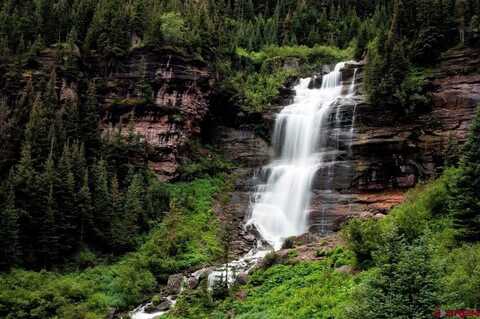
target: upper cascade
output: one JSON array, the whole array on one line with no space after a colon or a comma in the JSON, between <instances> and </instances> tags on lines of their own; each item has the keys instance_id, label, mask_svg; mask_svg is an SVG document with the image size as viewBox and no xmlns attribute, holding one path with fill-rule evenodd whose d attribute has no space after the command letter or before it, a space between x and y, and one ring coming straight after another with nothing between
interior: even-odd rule
<instances>
[{"instance_id":1,"label":"upper cascade","mask_svg":"<svg viewBox=\"0 0 480 319\"><path fill-rule=\"evenodd\" d=\"M308 210L310 202L312 181L316 172L325 160L329 132L328 117L339 99L343 97L342 70L345 66L345 61L336 65L333 71L323 76L321 88L308 89L311 78L302 78L294 89L296 94L293 103L285 107L277 116L274 129L273 140L273 145L276 155L270 164L262 168L261 173L267 176L265 184L258 185L253 200L250 218L246 225L254 225L262 237L266 241L276 250L280 249L285 239L292 236L297 236L306 232L308 228ZM348 88L347 96L353 94L353 81L352 86Z\"/></svg>"}]
</instances>

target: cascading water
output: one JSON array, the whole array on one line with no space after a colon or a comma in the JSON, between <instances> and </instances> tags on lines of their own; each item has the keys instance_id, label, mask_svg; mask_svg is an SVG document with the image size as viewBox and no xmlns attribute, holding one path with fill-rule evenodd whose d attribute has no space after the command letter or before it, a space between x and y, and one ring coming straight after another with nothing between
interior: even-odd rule
<instances>
[{"instance_id":1,"label":"cascading water","mask_svg":"<svg viewBox=\"0 0 480 319\"><path fill-rule=\"evenodd\" d=\"M254 225L262 237L275 249L280 249L283 242L287 237L301 235L307 231L308 214L307 212L310 201L312 179L324 160L326 153L321 151L327 147L328 116L335 106L337 100L342 97L341 70L346 63L338 63L333 71L323 76L321 88L317 89L308 89L310 78L302 79L295 89L296 95L292 104L287 106L281 111L276 120L273 138L273 145L278 157L261 170L268 176L266 184L259 185L255 195L251 215L247 225Z\"/></svg>"}]
</instances>

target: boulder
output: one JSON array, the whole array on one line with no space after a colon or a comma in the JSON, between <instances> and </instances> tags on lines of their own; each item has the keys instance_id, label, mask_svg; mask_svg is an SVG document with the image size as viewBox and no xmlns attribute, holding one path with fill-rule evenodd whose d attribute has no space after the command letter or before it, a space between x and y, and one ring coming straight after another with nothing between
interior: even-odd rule
<instances>
[{"instance_id":1,"label":"boulder","mask_svg":"<svg viewBox=\"0 0 480 319\"><path fill-rule=\"evenodd\" d=\"M352 266L346 265L342 265L344 266L341 266L335 269L335 271L342 273L351 274L355 273L354 272L354 268Z\"/></svg>"},{"instance_id":2,"label":"boulder","mask_svg":"<svg viewBox=\"0 0 480 319\"><path fill-rule=\"evenodd\" d=\"M244 272L242 272L238 274L235 280L235 284L240 285L244 285L248 283L248 274Z\"/></svg>"},{"instance_id":3,"label":"boulder","mask_svg":"<svg viewBox=\"0 0 480 319\"><path fill-rule=\"evenodd\" d=\"M167 290L168 294L172 295L176 295L180 293L182 289L183 281L184 283L184 278L183 274L177 274L169 276L167 284Z\"/></svg>"}]
</instances>

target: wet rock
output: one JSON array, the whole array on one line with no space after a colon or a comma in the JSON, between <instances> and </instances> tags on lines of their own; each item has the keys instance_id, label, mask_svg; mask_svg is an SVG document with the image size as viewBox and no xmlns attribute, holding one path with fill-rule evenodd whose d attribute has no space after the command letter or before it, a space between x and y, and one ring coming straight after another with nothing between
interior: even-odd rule
<instances>
[{"instance_id":1,"label":"wet rock","mask_svg":"<svg viewBox=\"0 0 480 319\"><path fill-rule=\"evenodd\" d=\"M321 88L322 83L322 79L323 79L322 75L314 75L310 81L308 85L308 88L311 89L317 89Z\"/></svg>"},{"instance_id":2,"label":"wet rock","mask_svg":"<svg viewBox=\"0 0 480 319\"><path fill-rule=\"evenodd\" d=\"M183 274L177 274L169 276L167 284L167 289L168 293L172 295L176 295L180 293L181 291L184 280L184 278Z\"/></svg>"},{"instance_id":3,"label":"wet rock","mask_svg":"<svg viewBox=\"0 0 480 319\"><path fill-rule=\"evenodd\" d=\"M166 298L160 298L162 299L157 302L159 303L153 303L153 302L147 305L144 310L145 312L150 314L163 311L167 311L168 310L172 307L173 303L170 299Z\"/></svg>"},{"instance_id":4,"label":"wet rock","mask_svg":"<svg viewBox=\"0 0 480 319\"><path fill-rule=\"evenodd\" d=\"M189 289L193 289L197 288L197 287L199 283L199 278L195 277L192 277L192 276L187 279L187 285Z\"/></svg>"},{"instance_id":5,"label":"wet rock","mask_svg":"<svg viewBox=\"0 0 480 319\"><path fill-rule=\"evenodd\" d=\"M116 309L113 309L109 310L106 316L106 319L114 319L117 313L117 310Z\"/></svg>"},{"instance_id":6,"label":"wet rock","mask_svg":"<svg viewBox=\"0 0 480 319\"><path fill-rule=\"evenodd\" d=\"M238 274L235 281L235 284L240 285L244 285L248 283L248 274L244 272L242 272Z\"/></svg>"},{"instance_id":7,"label":"wet rock","mask_svg":"<svg viewBox=\"0 0 480 319\"><path fill-rule=\"evenodd\" d=\"M344 266L341 266L335 269L335 271L342 273L351 274L355 273L354 272L354 268L352 266L346 265L342 265Z\"/></svg>"}]
</instances>

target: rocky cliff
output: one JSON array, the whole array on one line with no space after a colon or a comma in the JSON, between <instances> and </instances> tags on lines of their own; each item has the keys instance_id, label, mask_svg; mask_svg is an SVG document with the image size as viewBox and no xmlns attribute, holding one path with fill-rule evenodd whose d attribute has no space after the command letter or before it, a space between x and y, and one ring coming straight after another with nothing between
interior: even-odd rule
<instances>
[{"instance_id":1,"label":"rocky cliff","mask_svg":"<svg viewBox=\"0 0 480 319\"><path fill-rule=\"evenodd\" d=\"M351 98L340 101L330 116L331 133L328 137L331 144L336 144L340 151L333 153L318 172L314 182L313 197L310 214L310 231L316 233L327 233L337 230L344 221L353 216L381 218L394 206L402 202L408 189L439 174L444 166L446 146L452 140L460 144L464 142L467 135L469 123L480 100L480 77L478 73L480 66L480 50L465 49L448 51L441 59L429 78L432 103L431 109L421 112L400 115L394 111L381 109L367 102L363 85L363 73L364 63L352 63L347 65L343 74L345 87L349 87L356 69L356 94ZM222 208L238 222L237 231L240 251L246 247L245 241L253 240L240 224L248 213L251 192L256 182L255 169L268 161L270 152L267 140L255 133L258 122L247 121L233 127L217 127L216 142L227 158L243 164L229 205ZM263 125L271 125L274 112L278 112L278 107L274 107L263 115Z\"/></svg>"},{"instance_id":2,"label":"rocky cliff","mask_svg":"<svg viewBox=\"0 0 480 319\"><path fill-rule=\"evenodd\" d=\"M176 177L180 158L185 152L187 143L194 137L200 135L201 125L208 113L209 99L214 80L206 63L200 59L171 48L135 48L124 57L114 63L94 54L85 57L80 55L80 51L76 50L67 68L67 63L58 63L62 56L62 49L52 48L42 51L32 67L31 77L45 81L52 69L56 69L58 94L62 98L79 99L79 91L85 89L86 82L95 81L101 109L103 133L107 134L113 130L121 130L122 134L128 134L127 126L140 136L147 146L147 162L162 180L169 180ZM149 91L147 97L143 91ZM148 85L148 89L142 86Z\"/></svg>"}]
</instances>

